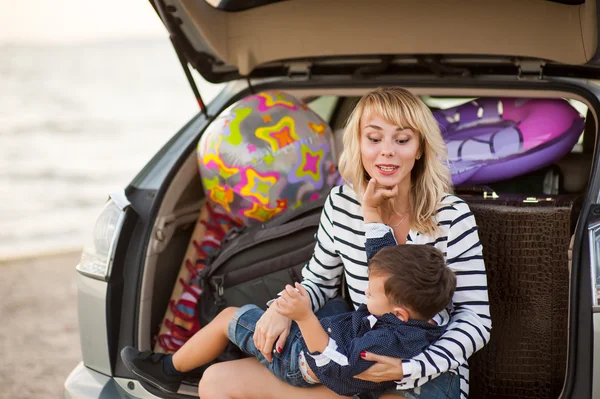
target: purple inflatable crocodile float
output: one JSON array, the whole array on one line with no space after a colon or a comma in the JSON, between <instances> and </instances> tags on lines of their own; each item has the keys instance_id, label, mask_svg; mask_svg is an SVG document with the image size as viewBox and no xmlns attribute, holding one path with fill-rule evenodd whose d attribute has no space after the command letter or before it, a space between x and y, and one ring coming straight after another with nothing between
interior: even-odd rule
<instances>
[{"instance_id":1,"label":"purple inflatable crocodile float","mask_svg":"<svg viewBox=\"0 0 600 399\"><path fill-rule=\"evenodd\" d=\"M459 106L444 110L437 110L433 113L440 125L441 130L448 147L448 156L454 185L484 184L507 179L530 172L551 164L565 155L573 148L584 128L584 120L579 114L566 100L558 99L481 98Z\"/></svg>"}]
</instances>

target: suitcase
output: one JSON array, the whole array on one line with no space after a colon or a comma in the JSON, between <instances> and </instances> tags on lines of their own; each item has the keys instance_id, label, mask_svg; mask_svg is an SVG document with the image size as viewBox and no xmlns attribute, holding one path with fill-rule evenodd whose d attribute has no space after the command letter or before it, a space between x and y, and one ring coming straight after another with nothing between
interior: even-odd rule
<instances>
[{"instance_id":1,"label":"suitcase","mask_svg":"<svg viewBox=\"0 0 600 399\"><path fill-rule=\"evenodd\" d=\"M487 273L492 328L490 342L470 358L470 398L540 398L559 397L564 382L567 357L569 282L568 255L570 239L575 227L581 202L577 196L558 196L528 197L516 195L499 195L485 190L479 193L459 194L469 205L477 221Z\"/></svg>"}]
</instances>

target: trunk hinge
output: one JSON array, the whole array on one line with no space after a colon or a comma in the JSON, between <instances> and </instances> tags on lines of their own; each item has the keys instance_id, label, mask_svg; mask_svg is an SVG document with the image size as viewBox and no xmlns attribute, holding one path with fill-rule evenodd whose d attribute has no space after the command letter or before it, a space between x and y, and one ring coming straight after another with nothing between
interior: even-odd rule
<instances>
[{"instance_id":1,"label":"trunk hinge","mask_svg":"<svg viewBox=\"0 0 600 399\"><path fill-rule=\"evenodd\" d=\"M162 252L167 246L171 240L177 229L179 227L196 222L199 219L202 202L198 202L191 205L173 212L165 216L158 217L155 224L153 238L151 244L151 250L152 254L157 254Z\"/></svg>"},{"instance_id":2,"label":"trunk hinge","mask_svg":"<svg viewBox=\"0 0 600 399\"><path fill-rule=\"evenodd\" d=\"M546 63L545 61L535 60L526 60L516 59L515 64L518 68L518 80L543 80L544 76L543 70Z\"/></svg>"}]
</instances>

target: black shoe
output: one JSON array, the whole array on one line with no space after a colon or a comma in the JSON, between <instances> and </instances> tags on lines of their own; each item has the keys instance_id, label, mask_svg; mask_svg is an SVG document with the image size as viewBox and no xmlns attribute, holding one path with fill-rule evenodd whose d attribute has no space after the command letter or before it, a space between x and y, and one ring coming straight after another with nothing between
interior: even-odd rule
<instances>
[{"instance_id":1,"label":"black shoe","mask_svg":"<svg viewBox=\"0 0 600 399\"><path fill-rule=\"evenodd\" d=\"M148 351L141 352L130 346L125 346L121 352L121 357L126 367L141 380L163 391L171 393L177 393L180 385L184 378L183 374L176 376L166 374L163 369L163 358L167 355L159 353L155 353Z\"/></svg>"}]
</instances>

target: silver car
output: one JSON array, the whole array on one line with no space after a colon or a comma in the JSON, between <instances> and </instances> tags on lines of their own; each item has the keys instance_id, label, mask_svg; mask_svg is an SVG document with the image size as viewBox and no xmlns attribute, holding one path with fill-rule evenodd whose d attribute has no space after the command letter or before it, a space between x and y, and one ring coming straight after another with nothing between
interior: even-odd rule
<instances>
[{"instance_id":1,"label":"silver car","mask_svg":"<svg viewBox=\"0 0 600 399\"><path fill-rule=\"evenodd\" d=\"M600 303L598 297L600 282L600 150L597 144L600 89L592 80L600 78L600 8L595 0L444 1L274 0L253 1L155 0L150 2L164 23L200 107L198 114L174 135L123 191L112 193L95 224L94 233L77 266L79 324L83 359L65 381L65 398L197 397L195 382L186 382L175 396L141 383L125 368L118 353L128 344L143 350L152 348L190 238L190 226L198 217L203 192L195 152L196 144L206 127L222 110L250 93L270 89L282 89L304 100L339 133L357 97L376 87L396 85L408 88L434 107L445 107L451 101L483 97L566 98L587 118L582 138L567 155L526 175L465 194L490 200L478 206L489 280L490 304L494 326L491 342L470 360L471 397L548 397L579 398L600 397ZM193 77L194 69L210 82L227 82L222 91L210 104L204 104ZM497 217L508 212L517 219ZM504 245L512 239L520 245Z\"/></svg>"}]
</instances>

